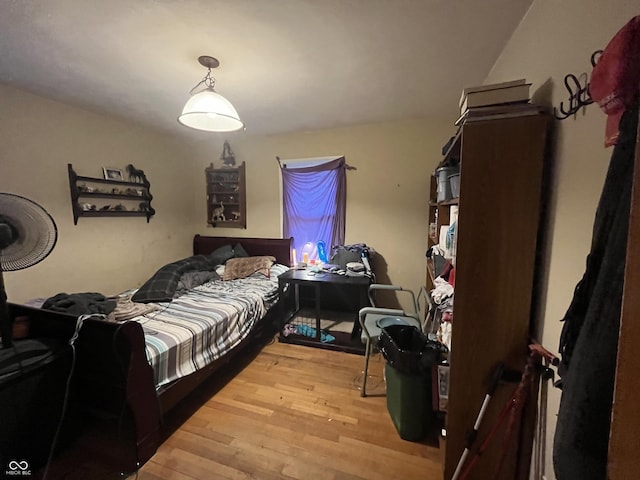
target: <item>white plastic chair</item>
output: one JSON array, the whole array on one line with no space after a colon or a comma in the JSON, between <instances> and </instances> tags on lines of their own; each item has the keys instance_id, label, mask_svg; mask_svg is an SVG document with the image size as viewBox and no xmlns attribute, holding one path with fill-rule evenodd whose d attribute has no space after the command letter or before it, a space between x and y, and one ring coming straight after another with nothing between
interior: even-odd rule
<instances>
[{"instance_id":1,"label":"white plastic chair","mask_svg":"<svg viewBox=\"0 0 640 480\"><path fill-rule=\"evenodd\" d=\"M378 325L379 321L387 317L392 317L399 320L397 324L404 324L414 326L421 330L422 325L419 319L419 311L417 302L413 291L405 289L399 286L379 284L371 284L369 288L369 298L372 306L363 308L359 310L359 321L362 331L361 340L365 345L365 360L361 393L362 398L366 396L366 385L367 381L369 360L372 349L376 346L380 337L382 328ZM405 292L411 296L414 309L413 313L398 309L379 308L375 306L373 295L373 290L388 290L401 292Z\"/></svg>"}]
</instances>

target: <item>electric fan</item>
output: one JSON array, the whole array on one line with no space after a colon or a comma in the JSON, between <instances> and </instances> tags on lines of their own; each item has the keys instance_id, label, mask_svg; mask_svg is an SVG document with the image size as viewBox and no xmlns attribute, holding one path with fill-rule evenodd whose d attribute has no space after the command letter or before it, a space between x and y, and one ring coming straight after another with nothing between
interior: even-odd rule
<instances>
[{"instance_id":1,"label":"electric fan","mask_svg":"<svg viewBox=\"0 0 640 480\"><path fill-rule=\"evenodd\" d=\"M13 194L0 192L0 331L2 335L3 347L8 349L12 344L12 322L8 313L7 300L2 271L15 271L31 267L46 258L55 246L57 239L57 229L54 220L44 208L29 199Z\"/></svg>"}]
</instances>

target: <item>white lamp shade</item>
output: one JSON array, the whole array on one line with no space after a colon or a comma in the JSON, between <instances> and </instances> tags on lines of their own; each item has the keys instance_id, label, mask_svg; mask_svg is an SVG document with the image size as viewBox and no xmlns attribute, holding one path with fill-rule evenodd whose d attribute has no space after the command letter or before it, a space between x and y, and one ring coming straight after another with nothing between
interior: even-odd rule
<instances>
[{"instance_id":1,"label":"white lamp shade","mask_svg":"<svg viewBox=\"0 0 640 480\"><path fill-rule=\"evenodd\" d=\"M236 131L242 129L244 125L235 109L228 100L211 89L207 89L194 95L189 98L184 107L182 113L178 118L179 122L184 125L199 130L215 132L227 132Z\"/></svg>"}]
</instances>

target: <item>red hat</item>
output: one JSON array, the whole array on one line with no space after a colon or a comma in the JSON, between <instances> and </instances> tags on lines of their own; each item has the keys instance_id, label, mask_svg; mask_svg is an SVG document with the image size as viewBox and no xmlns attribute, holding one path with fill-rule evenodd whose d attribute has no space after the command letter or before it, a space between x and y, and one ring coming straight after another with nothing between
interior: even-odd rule
<instances>
[{"instance_id":1,"label":"red hat","mask_svg":"<svg viewBox=\"0 0 640 480\"><path fill-rule=\"evenodd\" d=\"M629 21L611 40L603 52L593 70L589 87L589 92L592 98L608 116L605 134L605 146L611 146L617 142L619 123L623 113L636 99L640 90L640 16L636 16Z\"/></svg>"}]
</instances>

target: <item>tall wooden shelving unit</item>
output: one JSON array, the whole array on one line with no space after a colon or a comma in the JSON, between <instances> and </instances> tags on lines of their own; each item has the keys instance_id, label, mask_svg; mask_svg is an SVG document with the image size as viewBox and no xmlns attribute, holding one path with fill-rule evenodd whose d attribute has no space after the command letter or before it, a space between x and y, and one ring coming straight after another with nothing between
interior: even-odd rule
<instances>
[{"instance_id":1,"label":"tall wooden shelving unit","mask_svg":"<svg viewBox=\"0 0 640 480\"><path fill-rule=\"evenodd\" d=\"M431 177L429 203L429 226L435 226L434 231L430 231L427 241L427 248L439 243L439 233L442 225L450 225L451 215L451 207L459 205L459 197L455 197L444 201L438 201L436 177L434 173ZM460 158L461 136L462 130L459 130L455 136L451 139L449 146L444 154L443 159L438 166L449 165L459 166ZM426 284L429 291L434 288L433 281L436 275L432 259L427 259L427 267Z\"/></svg>"},{"instance_id":2,"label":"tall wooden shelving unit","mask_svg":"<svg viewBox=\"0 0 640 480\"><path fill-rule=\"evenodd\" d=\"M526 360L532 311L540 225L545 147L548 119L545 114L470 122L462 126L449 153L459 155L461 176L457 230L456 277L450 372L449 400L446 421L445 480L451 479L485 395L489 381L498 364L502 362L507 369L522 371ZM500 433L475 465L469 480L527 479L531 449L530 414L509 456L500 477L494 476L502 444L502 437ZM501 383L484 418L478 438L483 440L516 385ZM451 202L436 203L431 200L430 219L432 223L437 210L439 224L445 224Z\"/></svg>"}]
</instances>

